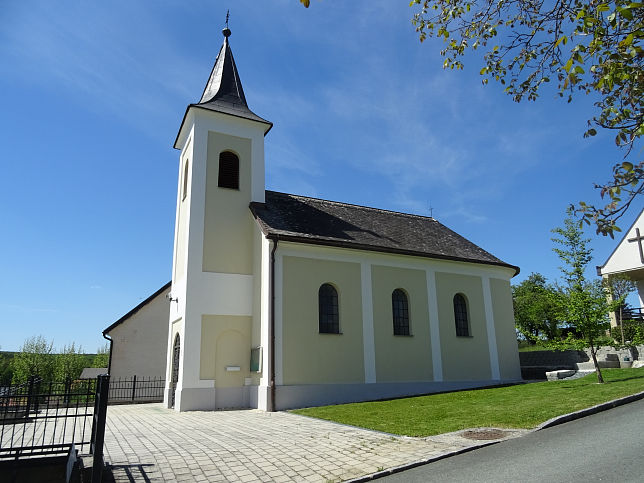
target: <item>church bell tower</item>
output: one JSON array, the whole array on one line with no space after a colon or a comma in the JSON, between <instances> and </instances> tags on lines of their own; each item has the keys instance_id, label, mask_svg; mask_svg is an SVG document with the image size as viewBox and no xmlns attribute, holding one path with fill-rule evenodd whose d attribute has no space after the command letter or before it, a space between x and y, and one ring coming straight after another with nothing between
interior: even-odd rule
<instances>
[{"instance_id":1,"label":"church bell tower","mask_svg":"<svg viewBox=\"0 0 644 483\"><path fill-rule=\"evenodd\" d=\"M178 411L212 409L220 407L242 407L247 403L250 380L249 366L254 319L258 317L254 280L257 274L256 226L249 209L250 202L263 203L265 194L264 137L273 124L249 110L229 43L231 32L227 26L223 31L224 40L200 100L187 107L174 146L180 151L173 261L166 380L165 405Z\"/></svg>"}]
</instances>

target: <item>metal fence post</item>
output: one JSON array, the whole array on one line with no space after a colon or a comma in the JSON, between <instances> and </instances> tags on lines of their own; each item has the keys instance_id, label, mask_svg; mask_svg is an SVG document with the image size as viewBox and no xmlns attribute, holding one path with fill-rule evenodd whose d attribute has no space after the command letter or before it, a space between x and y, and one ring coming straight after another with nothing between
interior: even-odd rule
<instances>
[{"instance_id":1,"label":"metal fence post","mask_svg":"<svg viewBox=\"0 0 644 483\"><path fill-rule=\"evenodd\" d=\"M133 401L135 400L136 382L136 375L134 375L133 378L132 391L131 400Z\"/></svg>"},{"instance_id":2,"label":"metal fence post","mask_svg":"<svg viewBox=\"0 0 644 483\"><path fill-rule=\"evenodd\" d=\"M26 407L25 413L25 417L28 417L31 411L31 407L33 403L34 389L35 377L36 376L32 375L28 377L28 389Z\"/></svg>"},{"instance_id":3,"label":"metal fence post","mask_svg":"<svg viewBox=\"0 0 644 483\"><path fill-rule=\"evenodd\" d=\"M69 406L70 405L71 397L71 389L72 381L70 377L65 378L64 387L65 394L64 398L64 402L65 406Z\"/></svg>"},{"instance_id":4,"label":"metal fence post","mask_svg":"<svg viewBox=\"0 0 644 483\"><path fill-rule=\"evenodd\" d=\"M105 374L97 377L97 386L95 398L95 408L93 417L92 434L90 451L93 456L92 483L101 483L103 471L103 449L106 419L110 376Z\"/></svg>"}]
</instances>

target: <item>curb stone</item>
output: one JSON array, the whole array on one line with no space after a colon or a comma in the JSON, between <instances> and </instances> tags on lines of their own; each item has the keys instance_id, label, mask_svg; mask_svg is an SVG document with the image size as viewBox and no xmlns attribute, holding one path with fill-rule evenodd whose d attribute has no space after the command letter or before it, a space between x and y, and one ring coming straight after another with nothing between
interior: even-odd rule
<instances>
[{"instance_id":1,"label":"curb stone","mask_svg":"<svg viewBox=\"0 0 644 483\"><path fill-rule=\"evenodd\" d=\"M499 443L501 441L489 441L476 445L449 452L429 458L387 469L378 472L353 479L345 480L346 483L358 483L370 481L397 473L420 466L461 454L463 454L477 449Z\"/></svg>"},{"instance_id":2,"label":"curb stone","mask_svg":"<svg viewBox=\"0 0 644 483\"><path fill-rule=\"evenodd\" d=\"M533 430L538 431L561 424L594 414L642 399L644 399L644 391L635 394L603 403L571 413L556 417L546 421Z\"/></svg>"},{"instance_id":3,"label":"curb stone","mask_svg":"<svg viewBox=\"0 0 644 483\"><path fill-rule=\"evenodd\" d=\"M571 413L555 417L542 423L530 432L535 432L588 416L594 414L623 405L639 400L644 399L644 391L628 396L603 403ZM487 442L453 451L426 459L391 468L350 480L344 480L348 483L360 483L374 480L420 466L461 454L463 454L484 447L500 443L505 440Z\"/></svg>"}]
</instances>

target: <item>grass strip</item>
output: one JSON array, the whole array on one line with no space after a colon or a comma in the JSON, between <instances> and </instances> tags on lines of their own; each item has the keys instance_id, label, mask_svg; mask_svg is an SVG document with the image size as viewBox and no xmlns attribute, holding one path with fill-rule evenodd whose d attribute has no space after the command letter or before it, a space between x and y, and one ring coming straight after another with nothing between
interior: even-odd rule
<instances>
[{"instance_id":1,"label":"grass strip","mask_svg":"<svg viewBox=\"0 0 644 483\"><path fill-rule=\"evenodd\" d=\"M383 401L356 403L293 410L294 413L394 434L421 437L477 427L523 428L530 429L554 417L590 407L608 401L644 391L644 368L634 369L602 369L606 384L598 385L595 373L579 379L525 384L495 388L463 391Z\"/></svg>"}]
</instances>

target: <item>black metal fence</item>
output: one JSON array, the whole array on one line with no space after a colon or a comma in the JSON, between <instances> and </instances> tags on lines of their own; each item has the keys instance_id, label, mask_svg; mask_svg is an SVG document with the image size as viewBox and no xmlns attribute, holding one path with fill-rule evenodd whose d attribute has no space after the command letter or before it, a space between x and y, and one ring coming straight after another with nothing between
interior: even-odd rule
<instances>
[{"instance_id":1,"label":"black metal fence","mask_svg":"<svg viewBox=\"0 0 644 483\"><path fill-rule=\"evenodd\" d=\"M165 379L161 378L143 377L137 377L136 375L131 378L115 378L110 380L109 397L109 404L121 404L151 402L163 402L165 385Z\"/></svg>"},{"instance_id":2,"label":"black metal fence","mask_svg":"<svg viewBox=\"0 0 644 483\"><path fill-rule=\"evenodd\" d=\"M29 458L67 454L73 446L82 452L87 451L93 455L95 470L103 466L103 437L105 429L109 383L109 376L103 375L95 379L58 382L45 382L33 376L24 384L0 387L0 460ZM96 473L97 479L92 481L100 481L100 474Z\"/></svg>"},{"instance_id":3,"label":"black metal fence","mask_svg":"<svg viewBox=\"0 0 644 483\"><path fill-rule=\"evenodd\" d=\"M630 320L641 323L644 322L644 308L627 308L623 310L622 317L624 321Z\"/></svg>"}]
</instances>

